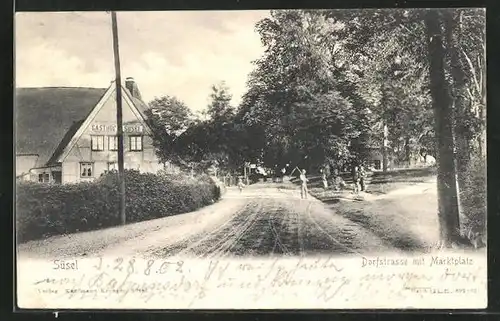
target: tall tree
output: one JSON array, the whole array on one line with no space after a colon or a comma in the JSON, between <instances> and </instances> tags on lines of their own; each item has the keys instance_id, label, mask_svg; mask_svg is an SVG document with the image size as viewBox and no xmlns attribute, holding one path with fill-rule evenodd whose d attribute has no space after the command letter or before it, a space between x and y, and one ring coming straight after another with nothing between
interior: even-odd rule
<instances>
[{"instance_id":1,"label":"tall tree","mask_svg":"<svg viewBox=\"0 0 500 321\"><path fill-rule=\"evenodd\" d=\"M465 75L465 95L463 95L467 108L466 113L459 121L463 124L463 128L470 141L470 148L472 153L480 157L484 157L485 131L486 86L486 60L485 24L486 18L484 9L480 9L468 8L449 11L447 20L450 27L451 35L449 46L457 51L455 63L450 62L452 70L460 68ZM452 51L449 58L453 58ZM457 73L461 70L455 70Z\"/></svg>"},{"instance_id":2,"label":"tall tree","mask_svg":"<svg viewBox=\"0 0 500 321\"><path fill-rule=\"evenodd\" d=\"M193 115L189 108L181 101L175 97L171 96L163 96L156 98L149 103L149 107L146 111L148 123L153 131L153 141L158 157L164 162L170 161L178 163L179 154L173 152L174 143L181 133L190 127L194 121Z\"/></svg>"},{"instance_id":3,"label":"tall tree","mask_svg":"<svg viewBox=\"0 0 500 321\"><path fill-rule=\"evenodd\" d=\"M460 191L465 188L467 171L470 160L470 147L471 133L470 128L467 124L471 118L466 116L472 116L468 111L466 94L467 86L465 73L460 61L460 57L458 45L460 34L458 34L458 25L454 16L457 12L449 11L443 12L445 26L446 38L446 43L449 55L449 64L452 82L453 114L454 137L456 150L456 157L457 175L459 191L458 195L460 195ZM459 198L459 206L460 204L460 196Z\"/></svg>"},{"instance_id":4,"label":"tall tree","mask_svg":"<svg viewBox=\"0 0 500 321\"><path fill-rule=\"evenodd\" d=\"M247 131L238 124L234 109L231 105L231 95L227 86L223 82L219 84L212 86L212 91L210 95L210 101L206 113L207 119L194 123L183 133L175 140L174 149L178 154L182 155L183 161L192 164L196 163L200 169L211 167L215 167L223 172L236 170L243 161L244 155L247 151L241 149L249 139L246 137Z\"/></svg>"},{"instance_id":5,"label":"tall tree","mask_svg":"<svg viewBox=\"0 0 500 321\"><path fill-rule=\"evenodd\" d=\"M167 133L173 135L178 135L184 131L190 126L194 119L194 115L187 105L176 97L166 95L166 96L157 97L149 103L149 109L156 120L161 127L164 128Z\"/></svg>"},{"instance_id":6,"label":"tall tree","mask_svg":"<svg viewBox=\"0 0 500 321\"><path fill-rule=\"evenodd\" d=\"M326 161L348 161L354 154L362 155L365 144L355 144L368 138L370 130L370 117L362 98L356 94L353 79L360 76L354 72L335 59L331 51L331 34L337 27L323 15L310 12L293 10L271 11L271 17L264 19L256 25L266 50L263 56L255 62L256 67L250 78L248 95L252 98L243 103L252 103L247 109L247 124L263 123L266 145L262 146L264 160L268 166L288 162L305 166L318 167Z\"/></svg>"},{"instance_id":7,"label":"tall tree","mask_svg":"<svg viewBox=\"0 0 500 321\"><path fill-rule=\"evenodd\" d=\"M450 96L448 85L445 75L445 52L442 26L443 22L442 12L435 10L427 10L425 17L425 22L427 33L428 45L430 81L432 103L435 115L435 127L437 148L438 152L437 157L438 176L437 180L438 190L438 214L440 223L441 239L446 247L450 247L454 242L458 241L460 231L458 205L455 172L454 147L452 124L452 103Z\"/></svg>"},{"instance_id":8,"label":"tall tree","mask_svg":"<svg viewBox=\"0 0 500 321\"><path fill-rule=\"evenodd\" d=\"M221 121L229 119L234 115L234 109L231 105L232 96L229 91L229 90L224 81L218 84L211 87L212 93L211 91L210 97L211 101L207 109L207 115L213 120L217 121Z\"/></svg>"},{"instance_id":9,"label":"tall tree","mask_svg":"<svg viewBox=\"0 0 500 321\"><path fill-rule=\"evenodd\" d=\"M485 95L483 91L483 70L476 71L474 65L469 57L473 57L478 63L477 68L484 69L482 62L484 58L483 46L481 37L474 39L474 36L464 32L465 26L469 27L470 32L473 26L476 34L482 35L481 24L472 26L463 22L465 16L470 15L480 21L484 18L480 11L467 9L445 11L446 40L448 49L449 67L453 85L454 115L454 131L457 150L457 164L459 185L462 190L466 183L466 171L473 155L482 156L483 151L481 138L484 126L484 120L481 114L485 106L482 100ZM481 45L474 47L473 43Z\"/></svg>"}]
</instances>

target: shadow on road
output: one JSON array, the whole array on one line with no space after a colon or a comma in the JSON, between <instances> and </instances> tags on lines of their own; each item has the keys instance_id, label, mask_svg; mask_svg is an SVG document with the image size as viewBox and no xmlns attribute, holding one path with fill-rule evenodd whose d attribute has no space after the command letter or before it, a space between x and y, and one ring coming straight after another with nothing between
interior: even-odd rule
<instances>
[{"instance_id":1,"label":"shadow on road","mask_svg":"<svg viewBox=\"0 0 500 321\"><path fill-rule=\"evenodd\" d=\"M373 172L368 179L367 191L357 195L352 192L352 180L346 172L342 176L347 185L346 189L336 192L330 188L325 190L322 185L321 177L317 176L310 177L309 190L311 195L319 200L335 213L357 224L370 231L392 246L404 251L421 251L427 249L433 241L437 225L437 207L435 194L416 192L412 195L399 196L392 199L378 199L379 196L386 196L395 191L426 182L435 175L436 171L434 167L392 170L387 172ZM288 184L298 189L301 181L294 177ZM429 227L428 232L417 226Z\"/></svg>"},{"instance_id":2,"label":"shadow on road","mask_svg":"<svg viewBox=\"0 0 500 321\"><path fill-rule=\"evenodd\" d=\"M350 208L343 212L343 216L371 231L385 241L389 243L394 247L404 251L412 252L426 250L427 245L419 239L419 236L407 230L407 228L398 222L381 222L380 218L368 215L366 210L358 208ZM376 215L376 213L372 213L372 215Z\"/></svg>"}]
</instances>

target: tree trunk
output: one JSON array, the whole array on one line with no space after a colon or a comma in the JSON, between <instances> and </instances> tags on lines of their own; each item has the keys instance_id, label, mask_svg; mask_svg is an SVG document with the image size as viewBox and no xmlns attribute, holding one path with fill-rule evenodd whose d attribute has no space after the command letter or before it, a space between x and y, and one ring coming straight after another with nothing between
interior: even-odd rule
<instances>
[{"instance_id":1,"label":"tree trunk","mask_svg":"<svg viewBox=\"0 0 500 321\"><path fill-rule=\"evenodd\" d=\"M437 167L438 175L437 179L438 197L438 213L440 225L441 239L444 246L449 247L456 241L459 240L459 219L454 156L454 148L452 128L452 116L451 101L445 76L444 69L444 61L445 53L443 45L441 22L441 13L437 10L433 9L427 11L425 19L426 30L428 39L428 55L430 66L430 85L432 101L435 118L435 126L437 150Z\"/></svg>"},{"instance_id":2,"label":"tree trunk","mask_svg":"<svg viewBox=\"0 0 500 321\"><path fill-rule=\"evenodd\" d=\"M453 81L453 91L454 107L453 111L454 127L454 137L456 145L456 167L459 196L466 184L466 174L470 159L469 143L468 140L471 136L470 129L465 126L464 122L466 121L468 104L465 96L467 88L465 73L459 59L459 54L457 46L458 39L454 38L454 35L457 31L457 23L453 17L453 11L446 11L445 16L446 41L449 49L451 66L451 73ZM463 204L459 203L459 208L463 208Z\"/></svg>"},{"instance_id":3,"label":"tree trunk","mask_svg":"<svg viewBox=\"0 0 500 321\"><path fill-rule=\"evenodd\" d=\"M387 114L386 106L387 102L387 86L386 82L382 82L380 90L382 95L380 105L382 108L382 127L383 131L382 136L382 144L381 148L382 164L382 171L387 173L388 167L388 157L387 152L388 138Z\"/></svg>"},{"instance_id":4,"label":"tree trunk","mask_svg":"<svg viewBox=\"0 0 500 321\"><path fill-rule=\"evenodd\" d=\"M482 67L481 65L482 70L479 70L481 79L481 102L479 108L479 116L481 123L481 127L480 134L478 139L479 147L479 157L485 157L486 145L486 105L487 101L486 92L486 66L483 59ZM482 37L483 43L487 43L484 34ZM484 57L486 57L486 52L484 52Z\"/></svg>"},{"instance_id":5,"label":"tree trunk","mask_svg":"<svg viewBox=\"0 0 500 321\"><path fill-rule=\"evenodd\" d=\"M486 112L487 96L486 77L487 79L486 72L486 35L484 31L481 36L483 46L483 59L480 59L482 65L478 69L480 75L481 85L481 103L479 107L479 116L482 124L480 133L479 138L479 146L480 150L479 157L485 157L486 147Z\"/></svg>"},{"instance_id":6,"label":"tree trunk","mask_svg":"<svg viewBox=\"0 0 500 321\"><path fill-rule=\"evenodd\" d=\"M486 130L484 125L482 125L481 128L480 132L477 139L478 147L478 156L482 158L483 157L485 156L486 142L485 135L486 137ZM484 123L486 119L484 109L485 104L481 104L479 112L479 116L480 120Z\"/></svg>"},{"instance_id":7,"label":"tree trunk","mask_svg":"<svg viewBox=\"0 0 500 321\"><path fill-rule=\"evenodd\" d=\"M407 162L408 167L410 167L412 166L411 157L410 139L410 138L408 135L405 139L404 146L405 157L405 161Z\"/></svg>"}]
</instances>

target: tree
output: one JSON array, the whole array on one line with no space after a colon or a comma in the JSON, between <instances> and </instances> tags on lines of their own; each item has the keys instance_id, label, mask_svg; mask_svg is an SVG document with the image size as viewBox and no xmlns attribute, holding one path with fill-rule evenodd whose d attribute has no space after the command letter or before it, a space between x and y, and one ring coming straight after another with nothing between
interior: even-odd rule
<instances>
[{"instance_id":1,"label":"tree","mask_svg":"<svg viewBox=\"0 0 500 321\"><path fill-rule=\"evenodd\" d=\"M356 92L365 100L373 115L376 124L373 128L374 145L381 145L385 141L389 146L381 148L384 153L389 154L387 150L394 151L397 160L407 162L422 151L424 155L428 152L432 154L433 150L428 143L428 138L433 137L433 118L428 89L428 75L425 51L425 30L419 10L392 10L379 9L342 12L328 10L324 13L344 27L335 32L336 39L341 39L335 44L336 52L343 53L348 59L343 63L353 67L349 69L361 70L359 77L355 78Z\"/></svg>"},{"instance_id":2,"label":"tree","mask_svg":"<svg viewBox=\"0 0 500 321\"><path fill-rule=\"evenodd\" d=\"M355 80L359 78L359 70L353 71L340 63L332 51L333 43L331 36L336 27L323 15L312 12L292 10L271 11L271 17L264 19L257 24L256 28L266 49L263 57L255 61L255 68L249 80L249 90L243 103L246 114L243 118L247 126L262 124L266 144L262 146L264 164L270 166L291 162L306 167L316 168L327 162L348 162L352 156L361 157L366 153L366 144L360 142L369 140L371 116L366 109L367 105L356 91Z\"/></svg>"},{"instance_id":3,"label":"tree","mask_svg":"<svg viewBox=\"0 0 500 321\"><path fill-rule=\"evenodd\" d=\"M173 150L174 142L179 136L183 132L194 122L193 115L189 108L181 101L175 97L169 96L164 96L156 98L149 103L149 109L145 110L148 122L153 131L153 143L156 149L156 153L163 162L172 161L177 163L179 155L172 152Z\"/></svg>"},{"instance_id":4,"label":"tree","mask_svg":"<svg viewBox=\"0 0 500 321\"><path fill-rule=\"evenodd\" d=\"M231 99L231 95L227 86L223 82L219 84L212 86L211 100L206 111L207 119L191 123L191 126L176 139L173 148L176 154L180 155L182 159L182 163L194 166L201 170L211 167L215 167L219 169L223 172L236 170L243 162L245 150L240 147L245 147L245 143L250 140L245 129L237 121L234 109L230 104Z\"/></svg>"},{"instance_id":5,"label":"tree","mask_svg":"<svg viewBox=\"0 0 500 321\"><path fill-rule=\"evenodd\" d=\"M212 91L210 95L211 102L208 106L207 110L207 114L212 120L217 121L222 121L230 119L234 114L234 109L231 105L232 96L229 92L229 90L224 81L217 85L213 85L211 89Z\"/></svg>"},{"instance_id":6,"label":"tree","mask_svg":"<svg viewBox=\"0 0 500 321\"><path fill-rule=\"evenodd\" d=\"M460 129L468 139L470 152L484 158L485 130L486 86L486 68L485 57L486 59L485 24L486 18L484 9L471 9L459 9L447 12L448 46L451 49L449 55L450 73L455 73L454 81L459 79L455 76L462 77L462 83L456 82L457 90L455 98L462 100L463 107L457 116L461 119L456 119L462 125Z\"/></svg>"},{"instance_id":7,"label":"tree","mask_svg":"<svg viewBox=\"0 0 500 321\"><path fill-rule=\"evenodd\" d=\"M446 33L446 40L448 51L448 63L453 84L454 118L454 132L456 144L457 166L458 178L460 190L464 189L467 181L466 175L472 155L482 156L483 152L482 132L484 127L483 110L485 106L482 101L485 94L482 84L484 80L484 63L484 45L482 37L474 39L474 35L467 35L463 30L468 26L469 31L475 31L475 35L484 33L484 28L476 22L485 19L479 10L464 9L444 12L444 17ZM477 18L472 25L463 23L464 16L470 15ZM478 62L477 71L469 56ZM474 45L476 43L482 44L480 46Z\"/></svg>"},{"instance_id":8,"label":"tree","mask_svg":"<svg viewBox=\"0 0 500 321\"><path fill-rule=\"evenodd\" d=\"M450 80L453 85L454 139L455 137L457 175L459 195L460 217L464 224L461 224L462 230L467 233L472 229L484 231L486 224L486 214L480 203L486 205L486 179L484 171L484 143L485 125L484 112L486 99L485 84L485 27L485 17L484 10L478 9L460 9L443 12L446 34L447 58ZM471 181L475 181L475 186L471 187Z\"/></svg>"},{"instance_id":9,"label":"tree","mask_svg":"<svg viewBox=\"0 0 500 321\"><path fill-rule=\"evenodd\" d=\"M175 97L166 95L167 96L157 97L149 103L149 108L159 126L161 126L168 134L177 136L188 128L194 120L194 116L192 112L186 104Z\"/></svg>"},{"instance_id":10,"label":"tree","mask_svg":"<svg viewBox=\"0 0 500 321\"><path fill-rule=\"evenodd\" d=\"M441 239L448 248L451 244L458 241L460 231L458 205L455 174L454 146L452 124L452 109L450 95L445 73L445 58L446 52L444 46L442 25L443 21L442 12L435 10L428 10L425 16L425 22L427 33L429 62L430 82L432 101L435 117L435 127L437 148L438 152L437 156L438 176L437 182L438 188L438 215L440 223Z\"/></svg>"}]
</instances>

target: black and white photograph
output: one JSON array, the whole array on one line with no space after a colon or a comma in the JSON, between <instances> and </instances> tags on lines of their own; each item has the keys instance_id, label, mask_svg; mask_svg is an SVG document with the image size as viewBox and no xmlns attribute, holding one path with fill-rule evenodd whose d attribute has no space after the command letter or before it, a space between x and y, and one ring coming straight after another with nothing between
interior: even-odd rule
<instances>
[{"instance_id":1,"label":"black and white photograph","mask_svg":"<svg viewBox=\"0 0 500 321\"><path fill-rule=\"evenodd\" d=\"M18 12L15 17L14 137L16 154L15 201L17 304L20 308L85 309L267 309L485 308L487 304L486 165L486 12L485 8L409 9L307 9L298 10Z\"/></svg>"}]
</instances>

